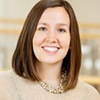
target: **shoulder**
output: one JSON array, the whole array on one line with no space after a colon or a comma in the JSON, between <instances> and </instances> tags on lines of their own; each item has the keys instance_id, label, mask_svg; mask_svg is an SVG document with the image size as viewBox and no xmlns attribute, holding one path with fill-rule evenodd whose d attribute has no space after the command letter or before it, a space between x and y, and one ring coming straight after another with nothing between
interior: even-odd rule
<instances>
[{"instance_id":1,"label":"shoulder","mask_svg":"<svg viewBox=\"0 0 100 100\"><path fill-rule=\"evenodd\" d=\"M9 87L11 85L12 81L11 74L14 73L13 70L9 70L9 71L0 72L0 89L3 88L3 89Z\"/></svg>"},{"instance_id":2,"label":"shoulder","mask_svg":"<svg viewBox=\"0 0 100 100\"><path fill-rule=\"evenodd\" d=\"M7 85L8 87L9 84L13 84L15 82L16 83L17 82L18 83L27 81L27 79L25 79L22 77L21 77L14 72L13 69L10 70L2 72L0 72L0 85Z\"/></svg>"},{"instance_id":3,"label":"shoulder","mask_svg":"<svg viewBox=\"0 0 100 100\"><path fill-rule=\"evenodd\" d=\"M9 73L11 73L11 71L7 71L5 72L0 72L0 100L1 98L5 98L5 95L9 96L6 94L10 93L11 82L10 79ZM9 91L9 92L8 93L8 91Z\"/></svg>"},{"instance_id":4,"label":"shoulder","mask_svg":"<svg viewBox=\"0 0 100 100\"><path fill-rule=\"evenodd\" d=\"M28 79L26 79L22 77L21 77L14 72L13 70L10 70L6 72L0 72L0 100L15 100L12 98L18 98L18 100L19 100L21 95L23 95L23 93L26 93L27 95L27 91L28 89L30 93L30 91L32 86L33 86L33 82Z\"/></svg>"},{"instance_id":5,"label":"shoulder","mask_svg":"<svg viewBox=\"0 0 100 100\"><path fill-rule=\"evenodd\" d=\"M0 72L0 86L7 84L7 81L9 80L8 76L9 78L8 72L9 74L8 70L7 72Z\"/></svg>"},{"instance_id":6,"label":"shoulder","mask_svg":"<svg viewBox=\"0 0 100 100\"><path fill-rule=\"evenodd\" d=\"M13 70L10 70L6 71L0 71L0 83L7 82L10 78L10 74L14 73Z\"/></svg>"},{"instance_id":7,"label":"shoulder","mask_svg":"<svg viewBox=\"0 0 100 100\"><path fill-rule=\"evenodd\" d=\"M10 90L14 89L15 91L15 86L17 88L31 86L33 86L37 83L32 81L32 80L25 78L22 77L16 74L13 70L10 70L6 72L0 72L0 89L5 90L6 89Z\"/></svg>"},{"instance_id":8,"label":"shoulder","mask_svg":"<svg viewBox=\"0 0 100 100\"><path fill-rule=\"evenodd\" d=\"M83 81L79 79L76 87L88 100L100 100L100 95L98 91L92 86L91 85L86 83Z\"/></svg>"}]
</instances>

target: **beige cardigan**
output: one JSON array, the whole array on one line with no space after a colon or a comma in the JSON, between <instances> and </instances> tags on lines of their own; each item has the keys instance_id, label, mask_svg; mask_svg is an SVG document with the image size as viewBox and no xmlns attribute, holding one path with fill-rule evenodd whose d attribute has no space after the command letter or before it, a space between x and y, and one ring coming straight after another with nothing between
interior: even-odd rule
<instances>
[{"instance_id":1,"label":"beige cardigan","mask_svg":"<svg viewBox=\"0 0 100 100\"><path fill-rule=\"evenodd\" d=\"M0 72L0 100L100 100L100 94L91 86L80 80L79 80L77 85L76 88L73 89L66 92L67 93L57 94L53 94L48 92L41 87L37 82L33 82L27 79L22 78L15 74L16 73L12 70L11 70L7 72Z\"/></svg>"}]
</instances>

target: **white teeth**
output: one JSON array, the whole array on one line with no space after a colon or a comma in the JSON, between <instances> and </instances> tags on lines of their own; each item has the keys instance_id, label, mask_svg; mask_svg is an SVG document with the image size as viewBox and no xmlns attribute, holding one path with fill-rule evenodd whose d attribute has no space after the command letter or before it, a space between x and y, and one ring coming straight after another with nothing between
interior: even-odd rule
<instances>
[{"instance_id":1,"label":"white teeth","mask_svg":"<svg viewBox=\"0 0 100 100\"><path fill-rule=\"evenodd\" d=\"M58 50L58 48L54 47L56 48L52 47L44 47L45 50L52 52L54 52Z\"/></svg>"}]
</instances>

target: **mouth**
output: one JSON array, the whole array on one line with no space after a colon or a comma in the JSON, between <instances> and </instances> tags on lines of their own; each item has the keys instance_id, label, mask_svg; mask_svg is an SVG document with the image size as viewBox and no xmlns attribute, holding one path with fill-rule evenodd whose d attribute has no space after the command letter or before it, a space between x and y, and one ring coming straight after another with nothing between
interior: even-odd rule
<instances>
[{"instance_id":1,"label":"mouth","mask_svg":"<svg viewBox=\"0 0 100 100\"><path fill-rule=\"evenodd\" d=\"M42 49L47 52L50 53L54 53L59 52L57 51L61 48L60 47L50 46L42 46Z\"/></svg>"}]
</instances>

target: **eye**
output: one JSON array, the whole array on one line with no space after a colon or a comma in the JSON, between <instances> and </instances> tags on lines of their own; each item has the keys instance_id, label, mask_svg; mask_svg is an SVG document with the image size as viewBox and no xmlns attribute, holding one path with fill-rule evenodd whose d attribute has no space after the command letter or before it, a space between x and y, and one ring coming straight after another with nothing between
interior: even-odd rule
<instances>
[{"instance_id":1,"label":"eye","mask_svg":"<svg viewBox=\"0 0 100 100\"><path fill-rule=\"evenodd\" d=\"M45 27L41 27L39 28L38 29L38 30L43 31L47 31L47 28Z\"/></svg>"},{"instance_id":2,"label":"eye","mask_svg":"<svg viewBox=\"0 0 100 100\"><path fill-rule=\"evenodd\" d=\"M60 32L66 32L66 30L62 28L61 28L56 31Z\"/></svg>"}]
</instances>

